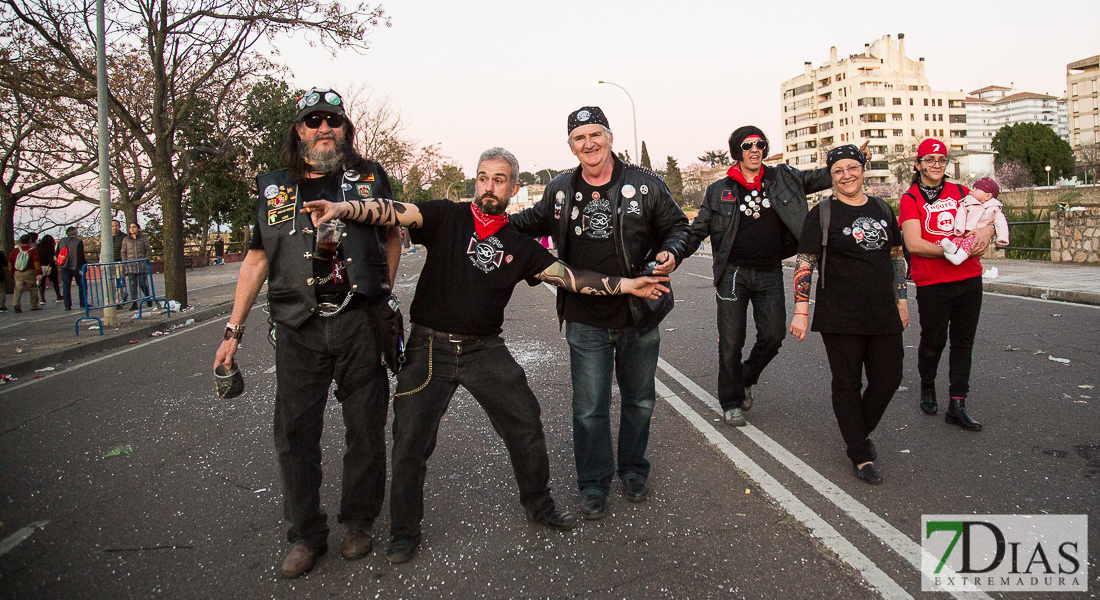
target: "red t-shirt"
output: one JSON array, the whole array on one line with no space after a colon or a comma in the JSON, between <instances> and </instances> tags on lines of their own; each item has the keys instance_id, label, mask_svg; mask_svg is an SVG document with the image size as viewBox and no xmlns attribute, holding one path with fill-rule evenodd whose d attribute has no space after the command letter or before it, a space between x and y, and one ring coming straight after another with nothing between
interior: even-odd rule
<instances>
[{"instance_id":1,"label":"red t-shirt","mask_svg":"<svg viewBox=\"0 0 1100 600\"><path fill-rule=\"evenodd\" d=\"M41 273L40 267L36 269L36 263L40 263L37 248L30 244L18 244L11 252L8 259L9 268L14 270L16 260L19 254L24 250L29 252L29 259L27 267L24 271L34 271Z\"/></svg>"},{"instance_id":2,"label":"red t-shirt","mask_svg":"<svg viewBox=\"0 0 1100 600\"><path fill-rule=\"evenodd\" d=\"M928 204L916 183L901 197L899 223L914 219L919 220L922 239L937 244L942 239L953 234L955 215L961 200L970 192L966 187L948 181L944 187L939 199L934 203ZM959 265L954 265L944 257L928 258L912 254L911 259L911 277L916 285L921 286L963 280L982 275L981 257L970 257Z\"/></svg>"}]
</instances>

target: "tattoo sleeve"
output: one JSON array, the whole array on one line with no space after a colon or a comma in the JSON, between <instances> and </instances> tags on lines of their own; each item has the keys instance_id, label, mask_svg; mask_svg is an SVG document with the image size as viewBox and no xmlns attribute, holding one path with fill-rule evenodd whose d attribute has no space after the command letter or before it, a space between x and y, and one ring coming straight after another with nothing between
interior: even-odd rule
<instances>
[{"instance_id":1,"label":"tattoo sleeve","mask_svg":"<svg viewBox=\"0 0 1100 600\"><path fill-rule=\"evenodd\" d=\"M812 276L812 272L817 265L818 261L818 255L801 253L797 255L797 262L794 274L794 288L795 302L808 302L810 299L810 291Z\"/></svg>"},{"instance_id":2,"label":"tattoo sleeve","mask_svg":"<svg viewBox=\"0 0 1100 600\"><path fill-rule=\"evenodd\" d=\"M897 285L895 289L896 301L907 299L907 289L906 280L907 264L901 246L896 246L891 248L890 254L894 269Z\"/></svg>"},{"instance_id":3,"label":"tattoo sleeve","mask_svg":"<svg viewBox=\"0 0 1100 600\"><path fill-rule=\"evenodd\" d=\"M615 276L606 276L592 271L582 270L574 270L562 261L557 261L536 276L538 279L569 291L583 294L596 295L613 295L622 293L621 286L622 278Z\"/></svg>"},{"instance_id":4,"label":"tattoo sleeve","mask_svg":"<svg viewBox=\"0 0 1100 600\"><path fill-rule=\"evenodd\" d=\"M372 225L404 225L416 228L416 224L403 224L399 217L406 212L406 205L387 198L370 198L372 199L351 200L347 202L348 207L344 218Z\"/></svg>"}]
</instances>

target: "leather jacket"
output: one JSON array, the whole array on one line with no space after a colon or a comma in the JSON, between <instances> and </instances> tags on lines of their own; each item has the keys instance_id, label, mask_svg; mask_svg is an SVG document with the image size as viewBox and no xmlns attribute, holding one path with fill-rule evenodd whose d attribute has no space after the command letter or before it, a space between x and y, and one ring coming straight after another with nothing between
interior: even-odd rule
<instances>
[{"instance_id":1,"label":"leather jacket","mask_svg":"<svg viewBox=\"0 0 1100 600\"><path fill-rule=\"evenodd\" d=\"M256 211L259 230L253 235L260 235L269 266L268 297L271 316L275 322L296 329L320 309L314 289L314 229L309 215L299 213L301 202L297 195L297 187L287 169L261 174L257 179L259 194ZM386 251L386 228L366 225L352 221L344 221L345 227L342 243L345 270L352 291L374 301L390 293L389 274ZM383 189L388 190L388 180L384 171L377 163L369 162L370 170L346 171L340 179L341 190L335 190L334 197L348 199L378 197Z\"/></svg>"},{"instance_id":2,"label":"leather jacket","mask_svg":"<svg viewBox=\"0 0 1100 600\"><path fill-rule=\"evenodd\" d=\"M783 258L795 255L805 219L808 212L807 194L827 189L833 185L827 168L803 171L781 163L775 167L764 166L762 175L763 185L772 201L772 206L786 227ZM736 201L721 201L722 193L727 190L732 191L734 200L739 197L738 184L728 176L708 186L698 214L691 227L687 245L688 250L685 257L694 254L703 240L709 236L711 240L712 256L713 285L717 286L730 254L737 232L741 214Z\"/></svg>"},{"instance_id":3,"label":"leather jacket","mask_svg":"<svg viewBox=\"0 0 1100 600\"><path fill-rule=\"evenodd\" d=\"M608 191L612 212L613 239L621 271L629 277L644 275L644 266L663 251L667 251L675 257L678 265L686 255L689 224L686 217L671 195L662 178L652 171L632 164L624 164L620 178ZM551 235L562 261L569 263L569 220L581 172L580 167L561 172L548 184L540 201L534 206L512 216L509 221L522 233L537 237ZM658 325L674 306L674 298L671 292L654 301L630 295L628 301L635 326L643 333ZM558 289L557 310L561 324L566 291ZM624 198L623 190L633 197Z\"/></svg>"}]
</instances>

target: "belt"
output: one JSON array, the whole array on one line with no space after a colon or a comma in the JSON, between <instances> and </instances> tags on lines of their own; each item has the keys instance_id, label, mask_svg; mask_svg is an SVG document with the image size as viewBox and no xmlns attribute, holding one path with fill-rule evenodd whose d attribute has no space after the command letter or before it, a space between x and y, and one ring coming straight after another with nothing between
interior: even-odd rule
<instances>
[{"instance_id":1,"label":"belt","mask_svg":"<svg viewBox=\"0 0 1100 600\"><path fill-rule=\"evenodd\" d=\"M437 331L421 325L413 324L412 329L412 333L418 332L422 332L427 334L434 338L454 343L471 342L482 340L487 338L496 337L495 335L483 335L461 334L452 333Z\"/></svg>"},{"instance_id":2,"label":"belt","mask_svg":"<svg viewBox=\"0 0 1100 600\"><path fill-rule=\"evenodd\" d=\"M337 305L342 304L346 296L346 293L335 293L333 294L317 294L316 297L318 304L330 303Z\"/></svg>"}]
</instances>

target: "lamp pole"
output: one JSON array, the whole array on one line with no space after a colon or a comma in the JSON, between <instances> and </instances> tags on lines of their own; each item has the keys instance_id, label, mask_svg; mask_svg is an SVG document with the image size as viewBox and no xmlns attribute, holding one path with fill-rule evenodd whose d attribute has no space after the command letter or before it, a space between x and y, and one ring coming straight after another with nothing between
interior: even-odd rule
<instances>
[{"instance_id":1,"label":"lamp pole","mask_svg":"<svg viewBox=\"0 0 1100 600\"><path fill-rule=\"evenodd\" d=\"M1044 167L1047 173L1047 185L1049 188L1050 184L1050 176L1051 166L1048 165Z\"/></svg>"},{"instance_id":2,"label":"lamp pole","mask_svg":"<svg viewBox=\"0 0 1100 600\"><path fill-rule=\"evenodd\" d=\"M636 121L636 110L632 97L626 89L622 86L613 82L601 80L597 80L596 84L608 84L613 85L624 91L630 100L632 107L632 112L634 129L635 147L636 153L634 159L636 161L640 164L640 157L638 147L638 141Z\"/></svg>"},{"instance_id":3,"label":"lamp pole","mask_svg":"<svg viewBox=\"0 0 1100 600\"><path fill-rule=\"evenodd\" d=\"M113 239L110 229L111 220L109 156L108 151L109 138L108 131L108 96L106 70L105 31L105 13L104 0L98 0L96 4L97 72L98 153L100 215L100 263L113 262ZM104 325L117 327L118 323L115 306L104 307ZM104 267L100 275L106 279L107 271ZM104 284L109 289L113 289L105 280Z\"/></svg>"},{"instance_id":4,"label":"lamp pole","mask_svg":"<svg viewBox=\"0 0 1100 600\"><path fill-rule=\"evenodd\" d=\"M448 186L445 196L449 201L449 194L451 189L455 186L459 184L465 184L464 180L460 181L458 181L454 182ZM456 199L456 201L460 199L461 199L461 195L460 197Z\"/></svg>"}]
</instances>

